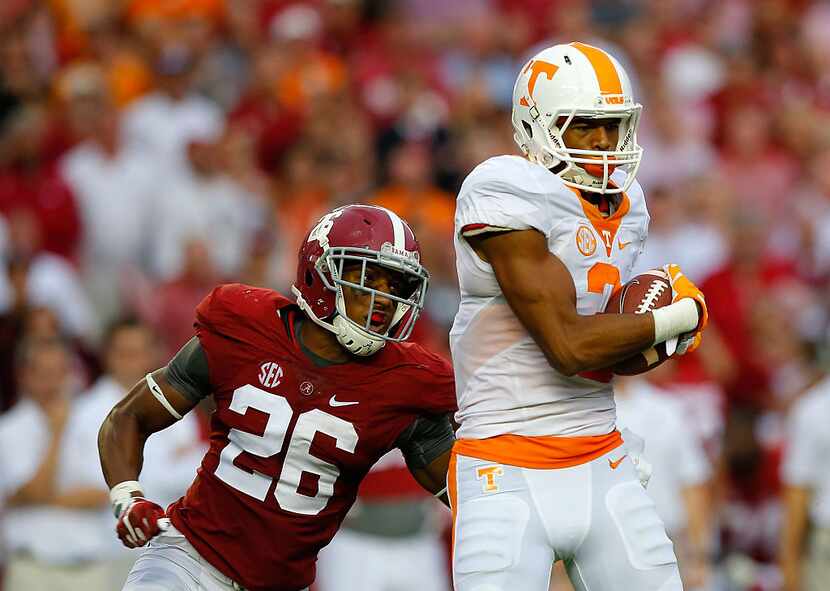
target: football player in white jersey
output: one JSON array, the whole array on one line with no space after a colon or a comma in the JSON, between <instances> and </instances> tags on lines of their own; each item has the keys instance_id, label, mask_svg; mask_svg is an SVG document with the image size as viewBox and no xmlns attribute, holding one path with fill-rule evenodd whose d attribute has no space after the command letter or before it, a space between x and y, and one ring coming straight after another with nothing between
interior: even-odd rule
<instances>
[{"instance_id":1,"label":"football player in white jersey","mask_svg":"<svg viewBox=\"0 0 830 591\"><path fill-rule=\"evenodd\" d=\"M518 75L513 98L514 137L525 155L488 158L468 175L459 192L455 217L455 248L462 301L450 335L459 408L456 418L460 425L447 481L454 512L453 571L455 591L546 591L552 562L562 560L577 591L675 591L682 588L674 551L651 501L639 483L635 451L617 430L610 366L663 341L680 355L698 346L707 317L703 295L673 264L664 267L672 286L673 303L647 314L601 314L613 291L626 281L646 238L649 218L642 190L634 178L642 153L636 135L641 106L634 101L628 76L614 58L596 47L575 43L547 48L530 60Z\"/></svg>"}]
</instances>

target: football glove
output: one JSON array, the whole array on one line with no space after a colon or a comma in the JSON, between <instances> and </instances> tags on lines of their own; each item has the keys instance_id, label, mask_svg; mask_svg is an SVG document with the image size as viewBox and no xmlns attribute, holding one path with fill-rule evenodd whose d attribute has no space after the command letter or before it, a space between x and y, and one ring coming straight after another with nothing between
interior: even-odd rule
<instances>
[{"instance_id":1,"label":"football glove","mask_svg":"<svg viewBox=\"0 0 830 591\"><path fill-rule=\"evenodd\" d=\"M119 515L116 528L117 533L123 544L131 549L143 546L153 537L160 533L163 529L165 513L164 509L157 504L142 497L134 497Z\"/></svg>"},{"instance_id":2,"label":"football glove","mask_svg":"<svg viewBox=\"0 0 830 591\"><path fill-rule=\"evenodd\" d=\"M662 268L668 277L672 290L672 304L684 298L691 298L698 304L699 321L695 330L680 336L675 354L682 355L691 352L698 348L702 339L702 332L708 324L708 312L704 295L698 287L684 275L677 264L667 264Z\"/></svg>"}]
</instances>

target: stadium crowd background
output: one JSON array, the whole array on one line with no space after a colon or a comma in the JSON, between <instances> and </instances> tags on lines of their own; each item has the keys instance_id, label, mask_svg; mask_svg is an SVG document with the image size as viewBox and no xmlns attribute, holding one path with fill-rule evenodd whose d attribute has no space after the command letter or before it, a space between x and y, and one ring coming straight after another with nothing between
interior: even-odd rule
<instances>
[{"instance_id":1,"label":"stadium crowd background","mask_svg":"<svg viewBox=\"0 0 830 591\"><path fill-rule=\"evenodd\" d=\"M830 2L802 0L285 0L2 0L0 15L0 410L7 411L31 389L70 391L77 401L114 364L134 363L121 371L130 379L160 365L190 337L194 306L218 282L237 281L288 290L301 236L322 212L344 203L365 202L389 206L411 222L420 239L432 277L427 309L416 338L447 354L447 331L458 303L451 238L455 191L468 171L492 154L516 153L509 117L514 76L526 59L542 46L577 40L603 47L619 58L634 80L643 112L639 138L646 151L638 177L646 191L653 222L641 269L676 261L706 293L712 321L700 352L656 371L651 381L676 402L710 463L705 487L707 588L742 591L783 589L777 561L783 528L780 463L789 441L789 412L805 391L821 380L827 365L830 270ZM70 367L58 375L36 365L38 346L60 337L71 349ZM145 336L128 342L119 362L112 324L118 321ZM49 424L62 432L66 417L56 410Z\"/></svg>"}]
</instances>

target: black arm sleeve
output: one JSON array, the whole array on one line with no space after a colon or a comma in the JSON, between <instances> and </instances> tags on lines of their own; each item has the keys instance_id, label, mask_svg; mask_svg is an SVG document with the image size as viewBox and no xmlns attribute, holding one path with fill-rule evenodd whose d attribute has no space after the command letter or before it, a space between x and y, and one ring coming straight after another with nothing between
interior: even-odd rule
<instances>
[{"instance_id":1,"label":"black arm sleeve","mask_svg":"<svg viewBox=\"0 0 830 591\"><path fill-rule=\"evenodd\" d=\"M428 465L451 448L455 440L451 420L451 414L427 417L423 416L416 419L396 440L396 446L400 448L410 469L421 469Z\"/></svg>"},{"instance_id":2,"label":"black arm sleeve","mask_svg":"<svg viewBox=\"0 0 830 591\"><path fill-rule=\"evenodd\" d=\"M197 402L213 393L213 389L210 383L207 358L198 338L194 336L182 347L164 369L166 378L173 387L193 401Z\"/></svg>"}]
</instances>

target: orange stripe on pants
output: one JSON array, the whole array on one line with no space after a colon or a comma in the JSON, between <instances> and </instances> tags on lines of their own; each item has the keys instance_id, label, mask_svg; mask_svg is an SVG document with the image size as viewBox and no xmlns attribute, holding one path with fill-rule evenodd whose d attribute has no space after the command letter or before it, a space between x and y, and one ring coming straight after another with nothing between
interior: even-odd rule
<instances>
[{"instance_id":1,"label":"orange stripe on pants","mask_svg":"<svg viewBox=\"0 0 830 591\"><path fill-rule=\"evenodd\" d=\"M456 528L458 509L457 504L457 457L454 452L450 458L447 477L447 488L451 511L452 520L451 539L451 565L455 550Z\"/></svg>"},{"instance_id":2,"label":"orange stripe on pants","mask_svg":"<svg viewBox=\"0 0 830 591\"><path fill-rule=\"evenodd\" d=\"M455 458L457 454L502 464L535 469L552 469L572 467L586 463L620 446L623 442L620 432L616 430L605 435L575 437L502 435L484 439L459 439L454 443L450 465L453 476L448 483L454 514L456 506L452 500L452 492L455 485Z\"/></svg>"}]
</instances>

